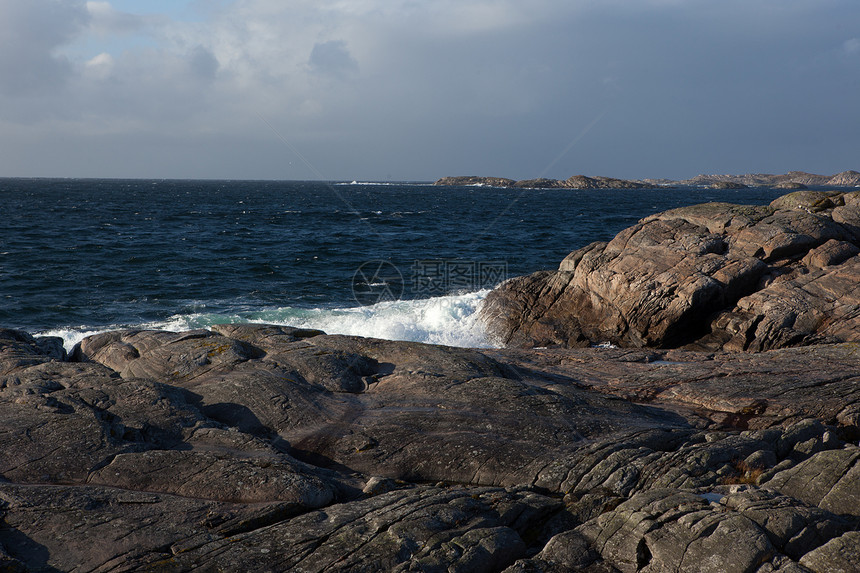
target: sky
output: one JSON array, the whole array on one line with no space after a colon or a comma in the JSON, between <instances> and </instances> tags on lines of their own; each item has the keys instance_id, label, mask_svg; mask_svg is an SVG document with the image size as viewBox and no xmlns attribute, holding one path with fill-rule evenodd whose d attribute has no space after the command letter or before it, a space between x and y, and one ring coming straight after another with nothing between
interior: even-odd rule
<instances>
[{"instance_id":1,"label":"sky","mask_svg":"<svg viewBox=\"0 0 860 573\"><path fill-rule=\"evenodd\" d=\"M574 174L683 179L702 173L780 173L795 169L826 174L860 168L860 3L855 0L317 0L0 0L0 177L81 177L421 181L452 175L488 175L514 178L566 178Z\"/></svg>"}]
</instances>

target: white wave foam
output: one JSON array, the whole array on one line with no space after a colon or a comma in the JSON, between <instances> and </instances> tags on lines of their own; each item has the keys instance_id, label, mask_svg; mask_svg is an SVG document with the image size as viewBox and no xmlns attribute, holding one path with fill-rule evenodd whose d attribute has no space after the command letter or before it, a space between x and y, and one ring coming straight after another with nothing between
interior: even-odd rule
<instances>
[{"instance_id":1,"label":"white wave foam","mask_svg":"<svg viewBox=\"0 0 860 573\"><path fill-rule=\"evenodd\" d=\"M393 340L402 340L465 347L491 347L481 324L477 319L476 312L489 290L460 295L452 295L420 300L383 302L368 306L336 309L280 309L254 318L253 322L272 322L305 328L316 328L331 334L341 334L365 336Z\"/></svg>"},{"instance_id":2,"label":"white wave foam","mask_svg":"<svg viewBox=\"0 0 860 573\"><path fill-rule=\"evenodd\" d=\"M477 312L489 289L476 292L417 300L388 301L367 306L329 309L308 309L289 307L231 314L201 313L174 315L163 321L132 325L119 325L97 329L86 327L60 329L39 333L40 336L58 336L63 339L65 348L69 351L86 336L122 328L149 329L180 331L211 327L216 324L231 323L267 323L322 330L329 334L342 334L463 347L488 348L497 346L488 340L482 324L477 320Z\"/></svg>"},{"instance_id":3,"label":"white wave foam","mask_svg":"<svg viewBox=\"0 0 860 573\"><path fill-rule=\"evenodd\" d=\"M384 182L362 181L354 180L350 182L334 182L333 185L340 186L396 186L400 187L407 186L433 186L433 182Z\"/></svg>"},{"instance_id":4,"label":"white wave foam","mask_svg":"<svg viewBox=\"0 0 860 573\"><path fill-rule=\"evenodd\" d=\"M54 337L62 338L64 347L69 353L77 343L89 336L112 330L116 330L120 326L100 329L93 329L85 327L71 328L62 328L36 333L35 336Z\"/></svg>"}]
</instances>

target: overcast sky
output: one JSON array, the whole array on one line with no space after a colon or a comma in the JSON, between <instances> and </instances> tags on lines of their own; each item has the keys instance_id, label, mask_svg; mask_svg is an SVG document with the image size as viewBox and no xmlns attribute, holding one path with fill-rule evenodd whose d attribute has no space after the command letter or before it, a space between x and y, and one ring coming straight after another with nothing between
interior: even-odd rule
<instances>
[{"instance_id":1,"label":"overcast sky","mask_svg":"<svg viewBox=\"0 0 860 573\"><path fill-rule=\"evenodd\" d=\"M538 177L566 178L572 174L682 178L702 173L783 172L794 169L828 174L860 167L860 2L854 0L163 0L0 0L0 176L386 180L431 180L446 175L496 175L520 179Z\"/></svg>"}]
</instances>

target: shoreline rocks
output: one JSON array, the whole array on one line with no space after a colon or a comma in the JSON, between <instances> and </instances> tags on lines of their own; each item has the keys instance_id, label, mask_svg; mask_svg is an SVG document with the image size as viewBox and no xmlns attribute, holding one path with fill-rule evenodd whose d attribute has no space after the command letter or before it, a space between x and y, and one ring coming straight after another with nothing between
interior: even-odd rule
<instances>
[{"instance_id":1,"label":"shoreline rocks","mask_svg":"<svg viewBox=\"0 0 860 573\"><path fill-rule=\"evenodd\" d=\"M708 350L759 351L814 344L860 341L860 257L860 192L799 191L776 199L767 206L746 206L716 203L685 207L649 216L606 243L594 243L569 254L555 271L544 271L508 280L489 294L480 313L490 332L507 345L524 347L547 346L583 347L606 342L626 347L687 348Z\"/></svg>"},{"instance_id":2,"label":"shoreline rocks","mask_svg":"<svg viewBox=\"0 0 860 573\"><path fill-rule=\"evenodd\" d=\"M0 567L4 570L303 570L610 571L693 570L699 571L850 570L858 561L860 474L860 358L853 344L824 345L751 354L606 348L484 351L362 338L270 325L218 325L210 331L169 332L126 330L89 336L66 358L51 341L0 329Z\"/></svg>"}]
</instances>

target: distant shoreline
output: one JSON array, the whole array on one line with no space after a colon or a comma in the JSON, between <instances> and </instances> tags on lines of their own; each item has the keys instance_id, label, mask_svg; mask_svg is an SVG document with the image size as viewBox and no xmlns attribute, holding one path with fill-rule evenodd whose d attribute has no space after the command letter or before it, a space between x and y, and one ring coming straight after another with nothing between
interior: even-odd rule
<instances>
[{"instance_id":1,"label":"distant shoreline","mask_svg":"<svg viewBox=\"0 0 860 573\"><path fill-rule=\"evenodd\" d=\"M833 175L821 175L798 171L793 171L783 174L703 175L684 180L656 179L628 180L609 177L576 175L564 180L543 178L520 180L488 176L462 176L444 177L436 181L433 185L446 186L483 186L509 188L529 188L542 189L553 188L576 189L651 189L687 186L706 187L720 189L733 189L753 187L768 187L792 190L801 190L813 187L860 187L860 172L849 170Z\"/></svg>"}]
</instances>

